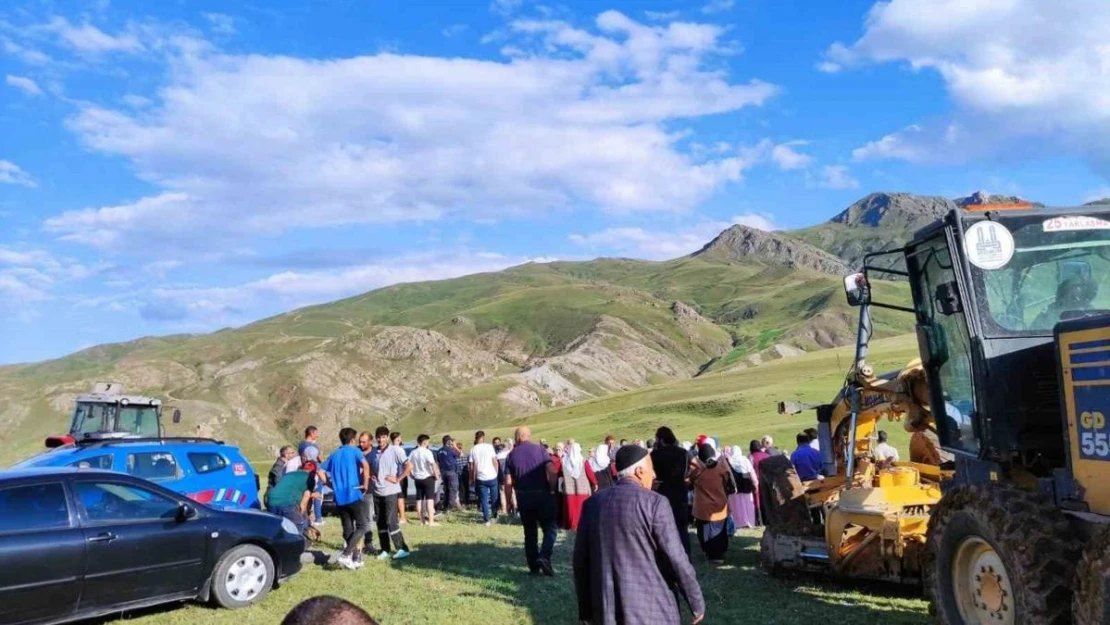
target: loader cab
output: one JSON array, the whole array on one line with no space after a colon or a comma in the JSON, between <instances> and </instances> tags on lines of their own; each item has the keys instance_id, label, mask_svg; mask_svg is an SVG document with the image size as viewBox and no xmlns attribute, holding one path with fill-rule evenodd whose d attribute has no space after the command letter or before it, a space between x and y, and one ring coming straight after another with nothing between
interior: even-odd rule
<instances>
[{"instance_id":1,"label":"loader cab","mask_svg":"<svg viewBox=\"0 0 1110 625\"><path fill-rule=\"evenodd\" d=\"M930 402L942 447L961 458L988 461L970 463L964 473L970 481L997 479L992 473L1021 466L1025 474L1044 479L1067 462L1053 329L1059 321L1110 314L1110 287L1099 290L1099 284L1110 284L1110 210L1085 207L1071 210L1018 207L951 210L944 218L917 232L903 251L913 297L920 350L930 386Z\"/></svg>"}]
</instances>

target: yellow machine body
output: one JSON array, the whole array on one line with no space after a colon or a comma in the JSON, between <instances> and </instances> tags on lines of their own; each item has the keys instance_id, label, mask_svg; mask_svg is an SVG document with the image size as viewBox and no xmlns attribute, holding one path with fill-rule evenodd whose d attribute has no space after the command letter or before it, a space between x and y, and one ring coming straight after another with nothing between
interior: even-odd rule
<instances>
[{"instance_id":1,"label":"yellow machine body","mask_svg":"<svg viewBox=\"0 0 1110 625\"><path fill-rule=\"evenodd\" d=\"M1059 333L1058 350L1064 399L1071 472L1076 485L1078 498L1089 506L1089 512L1110 516L1110 398L1110 326Z\"/></svg>"},{"instance_id":2,"label":"yellow machine body","mask_svg":"<svg viewBox=\"0 0 1110 625\"><path fill-rule=\"evenodd\" d=\"M941 499L940 481L952 475L935 464L899 462L880 467L872 461L873 447L881 420L902 421L906 431L917 432L933 427L927 400L928 394L920 361L914 360L899 372L876 377L867 366L859 366L852 372L861 386L861 407L856 419L854 440L849 440L851 408L843 392L833 401L829 419L838 474L802 484L807 505L811 511L819 511L823 524L823 540L813 536L775 534L764 541L764 562L771 566L819 571L824 570L847 577L914 583L920 579L930 509ZM856 461L849 489L845 453L846 445L853 445Z\"/></svg>"}]
</instances>

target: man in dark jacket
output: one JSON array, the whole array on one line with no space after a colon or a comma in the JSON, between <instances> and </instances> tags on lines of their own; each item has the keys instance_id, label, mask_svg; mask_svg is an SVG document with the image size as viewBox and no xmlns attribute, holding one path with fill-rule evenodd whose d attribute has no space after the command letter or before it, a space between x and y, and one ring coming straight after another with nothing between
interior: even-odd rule
<instances>
[{"instance_id":1,"label":"man in dark jacket","mask_svg":"<svg viewBox=\"0 0 1110 625\"><path fill-rule=\"evenodd\" d=\"M690 463L688 454L680 445L672 430L665 426L657 430L654 448L650 453L653 468L656 473L656 482L653 489L667 499L674 517L682 545L687 554L690 550L689 529L690 521L689 516L688 489L686 479Z\"/></svg>"},{"instance_id":2,"label":"man in dark jacket","mask_svg":"<svg viewBox=\"0 0 1110 625\"><path fill-rule=\"evenodd\" d=\"M645 449L634 445L621 448L616 455L616 466L620 480L616 486L597 493L585 502L574 548L574 573L580 620L595 625L631 625L680 624L680 608L675 594L682 596L693 614L692 624L696 625L705 618L705 602L691 563L681 545L669 504L664 497L650 490L655 477L651 459Z\"/></svg>"},{"instance_id":3,"label":"man in dark jacket","mask_svg":"<svg viewBox=\"0 0 1110 625\"><path fill-rule=\"evenodd\" d=\"M453 438L446 434L442 440L442 447L436 452L436 459L439 466L443 488L443 510L460 510L458 462L460 454L455 447Z\"/></svg>"},{"instance_id":4,"label":"man in dark jacket","mask_svg":"<svg viewBox=\"0 0 1110 625\"><path fill-rule=\"evenodd\" d=\"M269 488L273 488L281 479L285 475L287 464L297 456L295 447L288 445L281 447L278 457L268 473L267 483Z\"/></svg>"}]
</instances>

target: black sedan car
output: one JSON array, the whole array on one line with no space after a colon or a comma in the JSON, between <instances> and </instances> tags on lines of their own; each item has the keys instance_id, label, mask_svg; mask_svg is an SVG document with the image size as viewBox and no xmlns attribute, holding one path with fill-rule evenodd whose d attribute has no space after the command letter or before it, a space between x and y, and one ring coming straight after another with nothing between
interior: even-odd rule
<instances>
[{"instance_id":1,"label":"black sedan car","mask_svg":"<svg viewBox=\"0 0 1110 625\"><path fill-rule=\"evenodd\" d=\"M67 468L0 471L0 606L0 624L58 623L112 614L163 603L191 600L212 601L225 608L240 608L259 601L282 580L300 571L304 540L295 526L282 518L257 511L218 511L150 482L119 473L87 469Z\"/></svg>"}]
</instances>

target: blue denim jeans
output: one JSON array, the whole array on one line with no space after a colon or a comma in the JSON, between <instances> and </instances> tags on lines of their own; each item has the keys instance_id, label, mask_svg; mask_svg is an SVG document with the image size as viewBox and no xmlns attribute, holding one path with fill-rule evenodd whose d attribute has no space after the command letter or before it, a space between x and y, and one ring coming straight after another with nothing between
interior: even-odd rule
<instances>
[{"instance_id":1,"label":"blue denim jeans","mask_svg":"<svg viewBox=\"0 0 1110 625\"><path fill-rule=\"evenodd\" d=\"M477 492L482 514L483 522L487 522L491 520L491 509L496 510L499 497L498 484L498 479L490 480L477 480Z\"/></svg>"},{"instance_id":2,"label":"blue denim jeans","mask_svg":"<svg viewBox=\"0 0 1110 625\"><path fill-rule=\"evenodd\" d=\"M313 498L312 501L314 518L314 522L318 523L323 521L322 502L322 497L320 498ZM319 482L316 486L315 492L322 495L325 486Z\"/></svg>"}]
</instances>

